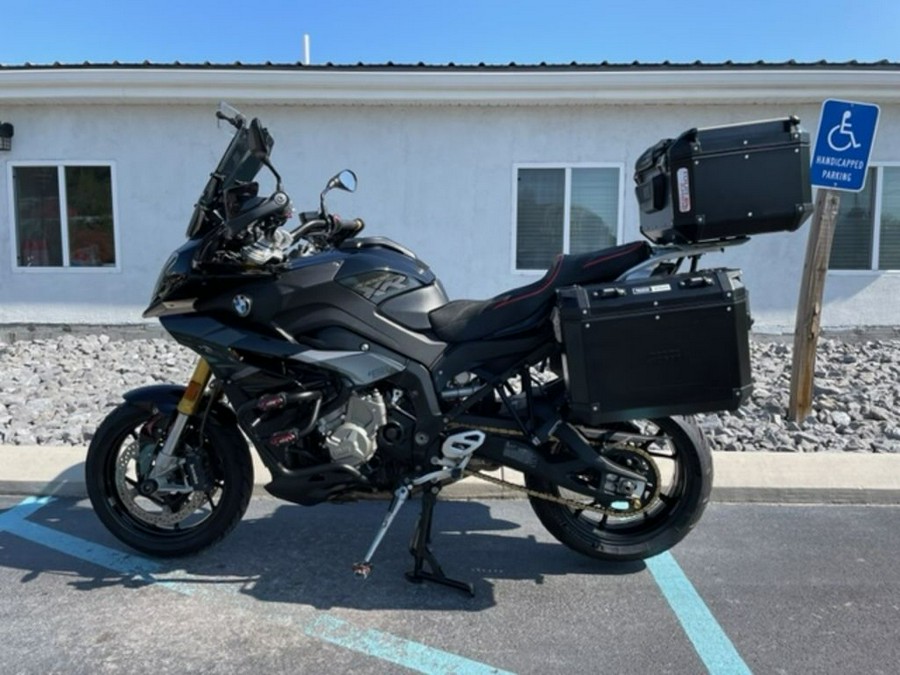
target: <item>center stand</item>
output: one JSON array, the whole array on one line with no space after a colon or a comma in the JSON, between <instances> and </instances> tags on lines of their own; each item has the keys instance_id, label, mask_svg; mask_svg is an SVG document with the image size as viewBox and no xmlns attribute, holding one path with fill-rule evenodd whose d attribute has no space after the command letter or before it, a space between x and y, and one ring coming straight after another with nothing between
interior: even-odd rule
<instances>
[{"instance_id":1,"label":"center stand","mask_svg":"<svg viewBox=\"0 0 900 675\"><path fill-rule=\"evenodd\" d=\"M441 486L435 485L423 491L421 510L410 546L410 552L414 558L414 568L406 574L407 579L415 583L429 581L460 590L474 597L475 594L473 584L447 577L435 557L430 547L433 512ZM430 571L424 569L425 562L429 565Z\"/></svg>"}]
</instances>

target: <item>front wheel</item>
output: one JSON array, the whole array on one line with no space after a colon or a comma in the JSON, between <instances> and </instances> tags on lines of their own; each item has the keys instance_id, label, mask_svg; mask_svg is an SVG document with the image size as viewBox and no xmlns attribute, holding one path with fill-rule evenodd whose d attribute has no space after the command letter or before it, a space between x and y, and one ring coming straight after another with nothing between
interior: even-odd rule
<instances>
[{"instance_id":1,"label":"front wheel","mask_svg":"<svg viewBox=\"0 0 900 675\"><path fill-rule=\"evenodd\" d=\"M195 553L219 541L237 525L247 508L253 487L253 469L249 452L237 429L227 429L210 414L206 424L189 422L182 433L178 454L180 466L166 477L170 484L185 486L181 490L173 489L154 490L149 475L164 442L170 416L126 403L116 408L100 425L89 447L85 465L86 486L90 500L97 515L111 533L130 547L154 556L173 557Z\"/></svg>"},{"instance_id":2,"label":"front wheel","mask_svg":"<svg viewBox=\"0 0 900 675\"><path fill-rule=\"evenodd\" d=\"M713 476L711 451L700 430L692 420L680 418L664 418L616 425L616 429L625 432L616 443L595 441L598 450L612 460L648 476L648 490L634 505L625 502L602 505L596 500L561 488L546 478L534 475L525 475L526 485L530 490L563 499L566 503L530 496L530 503L539 520L557 540L574 550L594 558L610 561L626 561L647 558L667 550L683 539L699 520L708 502Z\"/></svg>"}]
</instances>

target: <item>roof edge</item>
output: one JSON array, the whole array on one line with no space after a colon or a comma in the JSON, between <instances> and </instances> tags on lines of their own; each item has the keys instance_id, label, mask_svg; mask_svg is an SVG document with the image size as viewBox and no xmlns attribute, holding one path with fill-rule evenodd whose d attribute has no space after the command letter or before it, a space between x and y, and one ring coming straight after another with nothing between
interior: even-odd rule
<instances>
[{"instance_id":1,"label":"roof edge","mask_svg":"<svg viewBox=\"0 0 900 675\"><path fill-rule=\"evenodd\" d=\"M0 103L139 103L172 102L205 104L223 99L284 104L453 104L500 105L508 104L685 103L815 102L834 97L900 103L900 64L857 64L852 67L745 67L734 65L727 67L550 68L540 67L522 68L336 67L158 67L150 65L127 67L0 67Z\"/></svg>"},{"instance_id":2,"label":"roof edge","mask_svg":"<svg viewBox=\"0 0 900 675\"><path fill-rule=\"evenodd\" d=\"M585 71L641 70L720 69L759 69L774 70L797 69L900 69L900 62L883 60L863 62L855 60L836 62L824 60L805 62L793 60L773 62L763 60L738 62L729 60L721 62L706 62L698 60L691 62L674 62L670 61L654 62L605 62L587 63L574 61L567 63L549 63L545 62L530 64L513 62L505 63L453 63L435 64L422 62L414 63L339 63L305 64L301 62L264 62L246 63L238 61L229 63L201 62L151 62L120 62L42 63L0 64L0 70L37 70L60 69L97 70L121 69L210 70L277 70L382 71L386 70L449 71L519 71L576 70Z\"/></svg>"}]
</instances>

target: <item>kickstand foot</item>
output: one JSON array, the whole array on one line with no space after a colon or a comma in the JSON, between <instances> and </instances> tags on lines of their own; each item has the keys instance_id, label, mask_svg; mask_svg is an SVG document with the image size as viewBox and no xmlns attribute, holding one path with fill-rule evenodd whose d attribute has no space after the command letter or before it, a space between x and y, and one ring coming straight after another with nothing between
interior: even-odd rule
<instances>
[{"instance_id":1,"label":"kickstand foot","mask_svg":"<svg viewBox=\"0 0 900 675\"><path fill-rule=\"evenodd\" d=\"M414 558L414 568L405 575L410 582L418 583L429 581L462 591L474 598L475 594L473 584L450 578L445 575L430 547L433 512L440 486L434 486L424 492L422 499L422 508L410 547L410 552ZM424 569L426 562L431 571Z\"/></svg>"}]
</instances>

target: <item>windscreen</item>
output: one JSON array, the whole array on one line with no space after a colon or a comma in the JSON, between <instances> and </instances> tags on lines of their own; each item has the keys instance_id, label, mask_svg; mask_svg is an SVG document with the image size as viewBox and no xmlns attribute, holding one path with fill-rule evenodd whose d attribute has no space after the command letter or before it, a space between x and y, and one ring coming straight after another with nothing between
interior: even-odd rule
<instances>
[{"instance_id":1,"label":"windscreen","mask_svg":"<svg viewBox=\"0 0 900 675\"><path fill-rule=\"evenodd\" d=\"M205 222L205 216L204 207L209 207L229 188L239 184L251 181L255 178L262 166L262 162L252 153L250 146L250 130L249 125L245 125L235 133L228 147L202 193L196 206L187 230L187 238L193 238L203 233Z\"/></svg>"}]
</instances>

